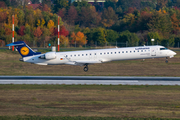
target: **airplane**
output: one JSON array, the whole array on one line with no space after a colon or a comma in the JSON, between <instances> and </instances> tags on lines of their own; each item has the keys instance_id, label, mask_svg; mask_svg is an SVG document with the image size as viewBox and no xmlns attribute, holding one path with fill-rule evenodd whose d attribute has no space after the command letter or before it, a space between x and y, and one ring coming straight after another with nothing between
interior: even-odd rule
<instances>
[{"instance_id":1,"label":"airplane","mask_svg":"<svg viewBox=\"0 0 180 120\"><path fill-rule=\"evenodd\" d=\"M168 63L168 57L172 58L173 56L177 54L173 51L164 47L159 45L153 46L144 46L134 47L116 48L102 49L84 50L78 51L58 52L52 52L42 53L33 51L26 43L22 41L18 41L18 42L11 43L5 46L15 46L15 47L18 51L22 57L18 60L25 62L41 65L61 65L59 64L75 65L84 66L84 71L87 72L88 70L88 65L92 64L109 62L114 61L125 60L144 59L157 58L161 58L165 57L166 59L165 63Z\"/></svg>"}]
</instances>

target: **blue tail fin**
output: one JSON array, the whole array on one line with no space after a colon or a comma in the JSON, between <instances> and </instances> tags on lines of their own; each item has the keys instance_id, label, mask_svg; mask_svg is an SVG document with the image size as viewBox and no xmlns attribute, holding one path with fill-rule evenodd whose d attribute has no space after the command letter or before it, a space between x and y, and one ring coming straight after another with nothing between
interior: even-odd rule
<instances>
[{"instance_id":1,"label":"blue tail fin","mask_svg":"<svg viewBox=\"0 0 180 120\"><path fill-rule=\"evenodd\" d=\"M11 43L5 46L15 46L15 47L18 51L21 56L24 57L36 55L41 54L40 52L35 52L27 45L26 44L26 43L22 41L18 41L18 42Z\"/></svg>"}]
</instances>

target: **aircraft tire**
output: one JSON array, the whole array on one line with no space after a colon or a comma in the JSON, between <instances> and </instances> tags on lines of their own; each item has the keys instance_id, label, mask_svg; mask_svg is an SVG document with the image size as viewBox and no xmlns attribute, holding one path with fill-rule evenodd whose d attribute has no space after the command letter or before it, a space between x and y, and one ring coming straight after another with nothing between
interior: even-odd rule
<instances>
[{"instance_id":1,"label":"aircraft tire","mask_svg":"<svg viewBox=\"0 0 180 120\"><path fill-rule=\"evenodd\" d=\"M166 57L166 61L164 62L168 63L168 57Z\"/></svg>"},{"instance_id":2,"label":"aircraft tire","mask_svg":"<svg viewBox=\"0 0 180 120\"><path fill-rule=\"evenodd\" d=\"M88 71L88 67L86 65L84 68L85 73L86 72Z\"/></svg>"}]
</instances>

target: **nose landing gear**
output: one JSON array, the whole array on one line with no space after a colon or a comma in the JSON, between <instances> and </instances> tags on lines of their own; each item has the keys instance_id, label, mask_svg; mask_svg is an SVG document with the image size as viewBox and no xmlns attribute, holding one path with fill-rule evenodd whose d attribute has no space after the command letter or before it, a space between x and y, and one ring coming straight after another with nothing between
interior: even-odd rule
<instances>
[{"instance_id":1,"label":"nose landing gear","mask_svg":"<svg viewBox=\"0 0 180 120\"><path fill-rule=\"evenodd\" d=\"M88 70L88 64L83 65L85 66L84 69L85 72L89 71Z\"/></svg>"},{"instance_id":2,"label":"nose landing gear","mask_svg":"<svg viewBox=\"0 0 180 120\"><path fill-rule=\"evenodd\" d=\"M167 56L165 62L168 63L168 58Z\"/></svg>"}]
</instances>

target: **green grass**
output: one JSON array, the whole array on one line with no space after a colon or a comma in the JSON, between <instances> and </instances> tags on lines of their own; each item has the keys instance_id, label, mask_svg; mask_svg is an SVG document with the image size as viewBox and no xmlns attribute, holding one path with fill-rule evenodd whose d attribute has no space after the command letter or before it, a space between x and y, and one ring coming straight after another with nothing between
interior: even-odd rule
<instances>
[{"instance_id":1,"label":"green grass","mask_svg":"<svg viewBox=\"0 0 180 120\"><path fill-rule=\"evenodd\" d=\"M179 94L180 88L179 86L144 86L114 85L116 86L108 85L0 85L0 118L7 119L22 119L26 118L39 119L66 119L64 118L73 119L80 119L84 120L89 119L105 119L109 120L114 119L145 119L176 119L180 118L180 103L179 99L180 93Z\"/></svg>"},{"instance_id":2,"label":"green grass","mask_svg":"<svg viewBox=\"0 0 180 120\"><path fill-rule=\"evenodd\" d=\"M9 85L0 84L0 90L12 90L23 89L23 90L30 89L40 89L57 90L65 89L70 90L68 89L77 90L88 90L86 89L91 90L120 90L118 91L123 90L146 90L150 91L163 90L180 90L180 86L176 85L175 86L163 85L157 85L159 86L153 85L155 86L151 85L36 85L38 84L30 85L21 85L7 84Z\"/></svg>"},{"instance_id":3,"label":"green grass","mask_svg":"<svg viewBox=\"0 0 180 120\"><path fill-rule=\"evenodd\" d=\"M123 117L125 118L111 117L79 117L81 116L77 117L68 117L70 116L62 117L54 117L48 116L50 117L42 116L0 116L0 119L3 120L179 120L177 119L171 119L163 118L165 119L161 118L156 118L152 117L148 118L129 118Z\"/></svg>"}]
</instances>

